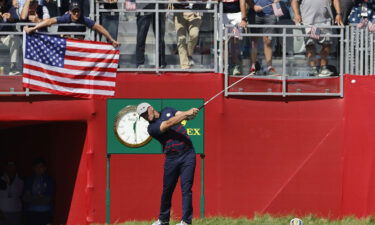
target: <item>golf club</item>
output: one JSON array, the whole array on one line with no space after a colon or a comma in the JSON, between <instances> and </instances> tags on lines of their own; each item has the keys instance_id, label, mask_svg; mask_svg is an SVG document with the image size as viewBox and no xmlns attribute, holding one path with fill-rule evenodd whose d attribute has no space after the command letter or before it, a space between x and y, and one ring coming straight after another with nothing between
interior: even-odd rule
<instances>
[{"instance_id":1,"label":"golf club","mask_svg":"<svg viewBox=\"0 0 375 225\"><path fill-rule=\"evenodd\" d=\"M226 90L232 87L246 78L250 76L254 75L254 73L250 73L239 80L235 82L226 88L225 88L221 91L205 102L203 103L205 104L201 105L198 109L200 110L201 109L207 104L217 97Z\"/></svg>"}]
</instances>

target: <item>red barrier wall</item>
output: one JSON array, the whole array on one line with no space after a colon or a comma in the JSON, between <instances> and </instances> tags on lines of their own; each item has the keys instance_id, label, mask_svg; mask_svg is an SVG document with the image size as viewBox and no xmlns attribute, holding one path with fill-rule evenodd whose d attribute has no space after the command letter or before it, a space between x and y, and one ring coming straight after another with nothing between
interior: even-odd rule
<instances>
[{"instance_id":1,"label":"red barrier wall","mask_svg":"<svg viewBox=\"0 0 375 225\"><path fill-rule=\"evenodd\" d=\"M374 190L375 180L375 166L374 162L375 156L375 141L374 137L375 131L375 122L374 118L375 108L373 102L375 95L375 89L374 78L371 76L348 76L346 80L345 109L344 107L344 137L343 162L344 172L342 187L343 196L341 204L342 206L342 214L354 214L360 216L375 215L375 194Z\"/></svg>"},{"instance_id":2,"label":"red barrier wall","mask_svg":"<svg viewBox=\"0 0 375 225\"><path fill-rule=\"evenodd\" d=\"M375 179L373 161L375 123L372 119L375 111L375 107L372 103L375 87L375 79L371 77L345 76L345 98L279 97L219 97L207 105L205 110L206 192L206 215L246 216L251 217L257 212L261 213L284 214L295 213L299 215L311 213L327 217L337 217L354 214L360 216L374 214L375 204L375 196L372 191ZM0 124L4 129L15 124L39 121L83 121L87 123L87 129L81 154L75 153L74 159L80 156L75 182L68 218L68 224L84 224L88 222L105 222L105 165L106 105L105 101L80 100L50 96L27 97L10 97L0 102ZM112 190L112 222L130 220L149 220L158 216L161 187L163 155L113 155L112 160L111 186ZM116 94L116 98L203 98L208 99L223 88L223 76L214 74L165 74L158 76L147 74L119 74ZM199 215L200 166L198 166L195 179L194 198L195 216ZM173 202L173 216L180 216L180 190L176 191ZM59 135L62 141L65 135Z\"/></svg>"}]
</instances>

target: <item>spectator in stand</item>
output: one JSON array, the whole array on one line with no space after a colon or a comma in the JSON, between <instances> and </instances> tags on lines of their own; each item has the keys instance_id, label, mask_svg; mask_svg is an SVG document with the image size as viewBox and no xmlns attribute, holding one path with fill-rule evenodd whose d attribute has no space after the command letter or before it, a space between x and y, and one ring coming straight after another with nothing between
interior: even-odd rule
<instances>
[{"instance_id":1,"label":"spectator in stand","mask_svg":"<svg viewBox=\"0 0 375 225\"><path fill-rule=\"evenodd\" d=\"M252 2L251 6L255 12L255 16L251 17L252 19L251 24L262 25L274 25L277 23L277 19L274 14L272 6L273 0L251 0ZM265 59L267 67L265 71L265 75L275 75L277 74L275 69L272 65L272 38L267 36L263 36L263 42ZM250 73L254 73L257 72L256 64L257 58L257 53L258 55L257 49L258 37L253 37L252 41L251 64ZM261 33L270 34L275 33L275 28L252 28L252 32L257 33Z\"/></svg>"},{"instance_id":2,"label":"spectator in stand","mask_svg":"<svg viewBox=\"0 0 375 225\"><path fill-rule=\"evenodd\" d=\"M47 7L45 6L39 5L37 0L26 0L23 6L21 13L21 20L24 21L36 23L38 23L42 21L50 18L49 12Z\"/></svg>"},{"instance_id":3,"label":"spectator in stand","mask_svg":"<svg viewBox=\"0 0 375 225\"><path fill-rule=\"evenodd\" d=\"M88 17L90 16L90 0L60 0L59 11L61 16L70 10L70 6L72 2L77 2L81 7L82 8L81 13L83 16Z\"/></svg>"},{"instance_id":4,"label":"spectator in stand","mask_svg":"<svg viewBox=\"0 0 375 225\"><path fill-rule=\"evenodd\" d=\"M47 10L49 11L45 13L44 17L48 16L53 17L57 15L57 5L56 0L34 0L27 2L28 6L24 9L27 0L12 0L13 6L16 10L19 20L30 22L32 22L32 20L36 21L41 21L43 18L43 12ZM21 18L22 12L23 9L25 11L23 17L24 18ZM31 14L30 18L31 20L29 20L29 13ZM46 8L42 7L46 6Z\"/></svg>"},{"instance_id":5,"label":"spectator in stand","mask_svg":"<svg viewBox=\"0 0 375 225\"><path fill-rule=\"evenodd\" d=\"M33 161L33 166L34 174L26 180L25 185L25 189L23 199L25 203L25 213L26 225L44 225L51 224L52 220L53 203L53 199L55 191L55 185L53 179L47 175L47 168L46 163L43 158L39 158Z\"/></svg>"},{"instance_id":6,"label":"spectator in stand","mask_svg":"<svg viewBox=\"0 0 375 225\"><path fill-rule=\"evenodd\" d=\"M14 35L0 35L0 42L6 46L10 49L10 68L9 75L19 75L20 73L17 68L17 62L19 62L19 51L21 43L20 38ZM17 22L19 19L16 8L15 8L5 0L0 0L0 23L5 24L3 23L8 23ZM0 31L3 32L12 32L16 31L15 26L8 26L0 25Z\"/></svg>"},{"instance_id":7,"label":"spectator in stand","mask_svg":"<svg viewBox=\"0 0 375 225\"><path fill-rule=\"evenodd\" d=\"M118 37L118 32L119 18L119 14L114 12L106 12L101 14L101 23L108 31L111 36L115 39L119 38ZM105 2L103 5L104 9L116 9L118 8L117 4L117 0L108 0L106 4ZM101 38L104 39L104 37Z\"/></svg>"},{"instance_id":8,"label":"spectator in stand","mask_svg":"<svg viewBox=\"0 0 375 225\"><path fill-rule=\"evenodd\" d=\"M226 25L231 25L236 26L229 31L233 32L237 30L242 30L246 29L247 25L247 17L246 0L223 0L223 23ZM232 61L230 67L231 67L230 72L233 75L238 75L242 74L242 64L240 56L240 52L239 43L240 42L239 38L233 38L230 42L231 51L230 52L231 56L229 56Z\"/></svg>"},{"instance_id":9,"label":"spectator in stand","mask_svg":"<svg viewBox=\"0 0 375 225\"><path fill-rule=\"evenodd\" d=\"M152 12L139 12L136 14L137 18L137 32L136 55L136 60L137 68L144 68L145 58L145 46L147 34L151 23L152 23L153 30L155 35L156 14ZM159 28L159 44L158 42L159 48L159 68L165 68L167 64L165 58L165 43L164 39L165 33L165 13L159 13L159 22L158 20ZM137 9L154 9L156 4L149 3L141 3L137 4ZM166 8L160 4L159 9Z\"/></svg>"},{"instance_id":10,"label":"spectator in stand","mask_svg":"<svg viewBox=\"0 0 375 225\"><path fill-rule=\"evenodd\" d=\"M109 33L104 27L90 19L81 15L80 7L78 3L76 2L72 2L70 6L70 10L62 16L52 18L44 20L33 27L26 27L24 28L25 32L30 33L31 33L39 29L50 26L54 24L60 24L76 22L77 23L83 24L92 29L98 32L106 37L108 42L109 42L115 47L117 47L121 44L112 38L112 37Z\"/></svg>"},{"instance_id":11,"label":"spectator in stand","mask_svg":"<svg viewBox=\"0 0 375 225\"><path fill-rule=\"evenodd\" d=\"M312 1L308 0L303 0L300 4L298 0L292 0L292 7L294 12L295 18L295 23L299 24L303 23L304 25L317 26L317 27L331 25L333 21L332 2L336 11L336 15L335 22L339 25L343 25L342 15L341 10L340 4L340 0L316 0ZM332 42L329 37L320 37L318 40L311 37L307 37L305 41L308 61L310 67L310 76L319 76L323 77L330 76L334 73L328 69L328 58ZM317 28L318 32L311 28L307 28L306 31L307 34L311 34L313 32L327 35L332 34L332 29L323 28L323 29ZM318 44L322 46L320 53L320 71L318 68L318 63L315 56L316 49L315 45Z\"/></svg>"},{"instance_id":12,"label":"spectator in stand","mask_svg":"<svg viewBox=\"0 0 375 225\"><path fill-rule=\"evenodd\" d=\"M0 190L0 210L3 214L3 220L0 220L0 225L21 225L22 217L22 203L21 198L23 191L23 187L24 183L19 177L17 173L17 169L14 161L7 162L4 174L2 175L0 179L5 186L5 188Z\"/></svg>"},{"instance_id":13,"label":"spectator in stand","mask_svg":"<svg viewBox=\"0 0 375 225\"><path fill-rule=\"evenodd\" d=\"M54 17L59 16L58 6L57 5L57 1L55 0L43 0L43 7L44 5L47 9L50 17Z\"/></svg>"},{"instance_id":14,"label":"spectator in stand","mask_svg":"<svg viewBox=\"0 0 375 225\"><path fill-rule=\"evenodd\" d=\"M12 0L12 6L11 10L15 10L13 11L14 15L15 19L16 17L16 21L19 21L20 19L20 17L23 5L21 6L20 4L22 3L18 0ZM24 4L23 2L22 4Z\"/></svg>"},{"instance_id":15,"label":"spectator in stand","mask_svg":"<svg viewBox=\"0 0 375 225\"><path fill-rule=\"evenodd\" d=\"M294 25L294 23L292 19L292 13L290 13L291 9L291 0L280 0L279 3L281 7L282 11L284 15L279 17L277 17L277 24L280 25ZM276 37L276 43L274 47L274 49L273 56L278 57L282 57L282 50L283 46L282 41L282 37ZM289 44L288 39L287 40L287 47L286 45L287 54L293 54L293 46ZM283 33L282 29L276 29L278 34L279 33ZM287 34L293 32L289 29L286 30Z\"/></svg>"},{"instance_id":16,"label":"spectator in stand","mask_svg":"<svg viewBox=\"0 0 375 225\"><path fill-rule=\"evenodd\" d=\"M77 2L80 7L81 11L81 15L85 17L89 17L90 15L90 0L60 0L60 4L58 17L59 16L63 15L66 13L70 10L70 6L73 2ZM86 31L86 27L82 26L67 26L61 25L59 26L58 27L58 31L61 32L84 32ZM81 39L85 39L85 35L74 35L74 38ZM69 35L65 35L63 36L70 37L70 35Z\"/></svg>"},{"instance_id":17,"label":"spectator in stand","mask_svg":"<svg viewBox=\"0 0 375 225\"><path fill-rule=\"evenodd\" d=\"M57 16L60 16L64 14L69 11L70 3L71 5L71 0L60 0L60 4L58 10L59 11L59 15Z\"/></svg>"},{"instance_id":18,"label":"spectator in stand","mask_svg":"<svg viewBox=\"0 0 375 225\"><path fill-rule=\"evenodd\" d=\"M177 44L179 55L180 61L180 65L182 69L189 69L195 64L192 57L195 47L197 43L199 34L199 30L202 20L201 15L196 12L175 12L174 15L174 21L177 34ZM196 4L180 3L182 4L174 4L174 9L197 9L198 5Z\"/></svg>"},{"instance_id":19,"label":"spectator in stand","mask_svg":"<svg viewBox=\"0 0 375 225\"><path fill-rule=\"evenodd\" d=\"M348 23L357 24L355 23L360 23L362 19L368 19L366 20L373 22L371 23L375 23L375 0L368 0L366 1L356 0L353 5L353 7L348 19Z\"/></svg>"},{"instance_id":20,"label":"spectator in stand","mask_svg":"<svg viewBox=\"0 0 375 225\"><path fill-rule=\"evenodd\" d=\"M348 25L349 22L348 19L354 5L354 2L357 0L341 0L341 8L343 23L346 25Z\"/></svg>"}]
</instances>

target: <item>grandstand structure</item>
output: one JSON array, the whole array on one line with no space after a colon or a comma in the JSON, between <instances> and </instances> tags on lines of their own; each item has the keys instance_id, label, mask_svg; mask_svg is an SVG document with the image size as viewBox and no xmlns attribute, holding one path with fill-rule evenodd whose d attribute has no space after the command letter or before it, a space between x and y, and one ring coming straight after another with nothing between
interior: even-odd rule
<instances>
[{"instance_id":1,"label":"grandstand structure","mask_svg":"<svg viewBox=\"0 0 375 225\"><path fill-rule=\"evenodd\" d=\"M206 157L204 187L205 206L200 205L202 178L198 172L195 178L193 202L196 216L242 216L251 217L258 213L269 213L275 215L294 214L300 216L310 214L331 218L353 215L361 217L375 214L375 198L373 187L375 183L374 164L375 107L372 103L375 87L374 34L365 29L354 26L331 26L336 31L331 36L334 41L334 47L329 57L331 67L336 72L330 77L310 77L303 47L304 27L291 25L275 25L279 32L270 35L282 43L281 55L274 55L274 65L280 74L276 76L267 76L259 73L228 89L223 94L205 106L204 113L204 150ZM8 76L8 49L1 47L0 57L5 73L0 79L0 163L10 160L16 161L22 175L29 175L32 158L43 156L47 160L49 173L56 179L57 192L55 197L54 224L81 224L104 223L106 219L106 180L110 175L111 197L111 223L133 220L150 220L157 217L162 178L163 156L159 154L127 154L111 156L112 171L106 175L107 132L112 132L113 124L107 117L108 109L107 100L81 99L55 95L22 88L22 76ZM251 38L262 34L243 33L237 34L228 32L230 27L224 27L221 20L222 7L220 2L196 2L205 6L200 10L204 17L199 40L193 56L196 65L190 69L180 69L172 13L185 11L161 9L174 1L156 1L156 9L137 9L133 11L126 10L124 1L118 1L118 9L102 9L103 1L91 2L91 18L99 22L102 13L119 13L120 63L117 74L115 99L208 99L248 74L250 63L246 44ZM146 68L137 68L135 63L136 33L136 13L153 12L166 14L166 32L165 36L167 67L163 68L158 67L158 37L150 29L146 42ZM241 54L243 75L233 76L230 71L230 49L227 41L233 38L242 38ZM173 202L173 214L178 218L181 214L181 194L177 189ZM102 40L97 34L88 30L80 33L63 33L73 35L83 35L90 40ZM1 34L22 36L21 27L30 24L18 23L19 32L1 32ZM259 50L258 61L263 65L263 51ZM59 33L52 26L50 33ZM197 163L197 172L203 166ZM156 34L159 28L156 22Z\"/></svg>"},{"instance_id":2,"label":"grandstand structure","mask_svg":"<svg viewBox=\"0 0 375 225\"><path fill-rule=\"evenodd\" d=\"M176 41L177 39L173 19L173 13L188 11L184 10L168 9L168 5L179 2L177 1L155 1L157 9L147 9L127 10L124 2L118 2L118 9L106 9L102 7L104 2L97 1L90 4L90 17L100 23L102 13L119 13L118 39L122 44L120 48L120 57L119 72L154 72L159 75L168 72L204 72L223 73L225 77L225 88L238 79L231 74L230 54L231 50L225 51L229 41L236 38L241 40L240 58L242 59L242 75L247 75L251 64L249 57L249 45L251 37L263 37L263 34L246 33L236 34L230 32L233 27L222 25L222 6L216 2L193 2L202 6L200 10L193 10L202 14L203 23L200 28L199 41L195 49L193 57L195 66L190 69L181 69L179 65L179 59ZM280 95L285 96L289 95L330 96L343 96L343 74L353 74L368 75L374 73L374 49L373 42L374 34L365 29L361 29L353 25L345 27L334 26L318 28L331 28L335 33L331 35L325 35L333 40L333 46L329 58L329 64L334 76L321 80L322 86L314 90L313 85L306 89L309 79L316 80L316 77L309 77L309 73L303 40L309 36L304 30L310 26L280 25L265 25L275 28L276 32L270 35L279 54L273 56L273 63L280 76L275 77L269 76L263 76L262 72L264 68L251 79L225 92L225 95ZM136 14L141 13L149 13L154 12L158 15L166 17L165 24L166 29L164 37L152 34L151 27L146 40L145 54L146 64L144 68L138 69L135 60L135 54L137 38ZM52 26L48 31L53 34L77 36L83 36L89 40L103 41L104 39L88 29L84 32L57 32L57 26ZM159 42L160 37L164 39L166 44L165 50L166 54L167 67L163 68L156 66L158 58L159 46L155 44ZM44 94L23 89L15 86L1 91L4 95L11 94ZM3 32L4 35L9 34L22 38L22 26L32 26L32 23L19 23L15 24L7 24L3 26L16 26L18 32ZM258 44L258 63L264 67L264 57L262 53L262 44ZM8 49L1 48L3 61L6 61ZM9 64L3 63L3 74L6 75L9 70ZM259 25L248 25L248 28L260 28L265 26ZM155 33L158 34L159 24L155 23ZM301 80L303 88L298 86L297 80ZM151 1L137 1L137 3L148 3ZM83 26L77 24L65 25L66 26ZM267 85L268 81L273 84L278 83L278 85ZM209 3L209 8L205 7Z\"/></svg>"}]
</instances>

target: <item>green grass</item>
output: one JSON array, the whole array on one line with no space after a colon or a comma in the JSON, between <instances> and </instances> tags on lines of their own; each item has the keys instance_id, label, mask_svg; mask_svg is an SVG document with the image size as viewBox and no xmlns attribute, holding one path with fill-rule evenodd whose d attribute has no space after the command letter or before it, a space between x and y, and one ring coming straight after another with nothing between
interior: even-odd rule
<instances>
[{"instance_id":1,"label":"green grass","mask_svg":"<svg viewBox=\"0 0 375 225\"><path fill-rule=\"evenodd\" d=\"M269 215L258 215L251 219L243 218L214 217L202 219L194 219L193 222L194 225L289 225L289 221L293 218L293 216L278 217L273 217ZM375 218L371 217L359 219L352 217L348 217L338 220L331 220L312 216L301 217L305 225L375 225ZM130 221L123 223L116 223L116 225L151 225L153 221ZM170 225L174 225L179 221L171 221Z\"/></svg>"}]
</instances>

